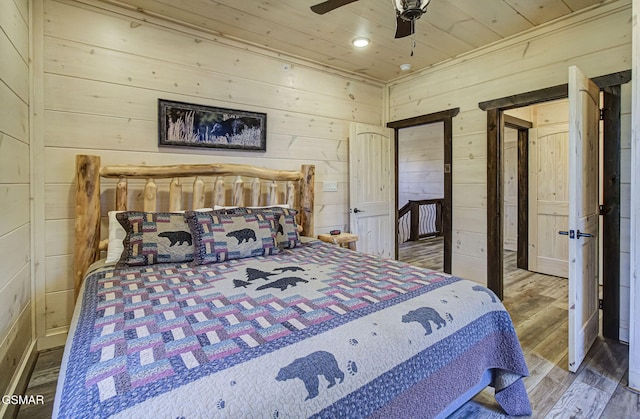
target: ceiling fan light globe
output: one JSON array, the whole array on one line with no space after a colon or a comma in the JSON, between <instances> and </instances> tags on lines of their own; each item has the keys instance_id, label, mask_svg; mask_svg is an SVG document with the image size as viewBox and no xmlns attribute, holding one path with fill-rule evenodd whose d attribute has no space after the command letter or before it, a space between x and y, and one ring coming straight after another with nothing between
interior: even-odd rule
<instances>
[{"instance_id":1,"label":"ceiling fan light globe","mask_svg":"<svg viewBox=\"0 0 640 419\"><path fill-rule=\"evenodd\" d=\"M426 12L428 4L430 3L430 0L392 0L395 8L398 14L403 20L410 21L417 20Z\"/></svg>"}]
</instances>

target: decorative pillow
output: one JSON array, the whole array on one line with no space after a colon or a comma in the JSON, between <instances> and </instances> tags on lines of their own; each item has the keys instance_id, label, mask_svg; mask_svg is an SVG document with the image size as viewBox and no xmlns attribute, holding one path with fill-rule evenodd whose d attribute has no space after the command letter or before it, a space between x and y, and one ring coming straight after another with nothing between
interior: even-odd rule
<instances>
[{"instance_id":1,"label":"decorative pillow","mask_svg":"<svg viewBox=\"0 0 640 419\"><path fill-rule=\"evenodd\" d=\"M125 211L108 211L108 227L109 231L108 236L109 244L108 242L107 254L105 263L111 263L119 261L123 251L124 250L123 241L126 235L126 232L116 217L117 214ZM212 208L202 208L201 209L197 209L194 211L212 211ZM186 211L175 211L175 213L183 213Z\"/></svg>"},{"instance_id":2,"label":"decorative pillow","mask_svg":"<svg viewBox=\"0 0 640 419\"><path fill-rule=\"evenodd\" d=\"M126 232L126 236L122 243L124 248L117 267L132 266L140 266L170 262L191 262L194 257L194 249L192 235L183 213L151 213L135 211L116 213L116 217Z\"/></svg>"},{"instance_id":3,"label":"decorative pillow","mask_svg":"<svg viewBox=\"0 0 640 419\"><path fill-rule=\"evenodd\" d=\"M300 239L296 219L297 211L293 209L289 209L283 208L280 212L279 223L277 237L278 243L281 247L288 248L293 248L300 244Z\"/></svg>"},{"instance_id":4,"label":"decorative pillow","mask_svg":"<svg viewBox=\"0 0 640 419\"><path fill-rule=\"evenodd\" d=\"M265 211L273 212L277 217L277 242L280 247L285 248L293 248L300 244L300 240L298 230L298 226L295 218L297 211L293 209L289 209L287 204L282 206L262 207L226 207L214 206L214 210L219 210L224 211L230 214L257 213Z\"/></svg>"},{"instance_id":5,"label":"decorative pillow","mask_svg":"<svg viewBox=\"0 0 640 419\"><path fill-rule=\"evenodd\" d=\"M206 212L202 213L189 211L186 216L194 238L194 245L195 249L194 260L195 265L221 262L227 260L275 254L279 252L276 241L276 226L275 215L271 212L235 214L217 214L213 212Z\"/></svg>"}]
</instances>

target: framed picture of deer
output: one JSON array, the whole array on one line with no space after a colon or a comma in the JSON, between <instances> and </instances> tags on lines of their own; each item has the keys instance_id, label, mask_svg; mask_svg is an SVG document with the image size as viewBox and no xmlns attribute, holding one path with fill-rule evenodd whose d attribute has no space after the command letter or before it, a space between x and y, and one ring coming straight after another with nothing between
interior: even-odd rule
<instances>
[{"instance_id":1,"label":"framed picture of deer","mask_svg":"<svg viewBox=\"0 0 640 419\"><path fill-rule=\"evenodd\" d=\"M257 112L230 109L158 99L159 146L194 147L262 151L266 151L266 114Z\"/></svg>"}]
</instances>

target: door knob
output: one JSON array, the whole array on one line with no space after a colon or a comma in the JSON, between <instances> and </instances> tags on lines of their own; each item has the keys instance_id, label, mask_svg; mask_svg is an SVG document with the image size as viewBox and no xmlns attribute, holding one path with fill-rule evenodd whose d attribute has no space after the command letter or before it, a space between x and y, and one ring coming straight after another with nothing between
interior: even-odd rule
<instances>
[{"instance_id":1,"label":"door knob","mask_svg":"<svg viewBox=\"0 0 640 419\"><path fill-rule=\"evenodd\" d=\"M569 230L571 231L558 231L558 234L562 235L566 235L569 236L570 239L574 239L575 237L575 231L573 230Z\"/></svg>"},{"instance_id":2,"label":"door knob","mask_svg":"<svg viewBox=\"0 0 640 419\"><path fill-rule=\"evenodd\" d=\"M579 230L577 230L577 238L586 237L595 237L591 234L585 233L583 233Z\"/></svg>"},{"instance_id":3,"label":"door knob","mask_svg":"<svg viewBox=\"0 0 640 419\"><path fill-rule=\"evenodd\" d=\"M568 235L570 239L585 237L595 237L591 234L585 233L583 233L579 230L575 231L573 230L569 230L571 231L558 231L558 234L563 235Z\"/></svg>"},{"instance_id":4,"label":"door knob","mask_svg":"<svg viewBox=\"0 0 640 419\"><path fill-rule=\"evenodd\" d=\"M355 213L366 212L363 210L359 210L358 208L354 208L353 211Z\"/></svg>"}]
</instances>

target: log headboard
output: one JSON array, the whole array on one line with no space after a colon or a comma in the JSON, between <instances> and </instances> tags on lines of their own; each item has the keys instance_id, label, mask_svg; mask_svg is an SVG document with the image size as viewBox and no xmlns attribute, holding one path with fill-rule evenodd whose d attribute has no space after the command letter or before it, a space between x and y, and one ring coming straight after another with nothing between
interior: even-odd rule
<instances>
[{"instance_id":1,"label":"log headboard","mask_svg":"<svg viewBox=\"0 0 640 419\"><path fill-rule=\"evenodd\" d=\"M100 156L76 155L75 241L74 270L75 295L77 296L86 271L90 264L99 259L101 250L105 250L100 231L101 216L104 212L101 206L101 178L113 178L118 180L115 186L115 202L113 207L108 209L123 211L128 210L128 179L143 179L145 183L143 189L143 210L149 212L194 209L217 205L249 206L272 205L285 203L298 210L298 224L302 227L301 234L305 236L312 236L314 231L313 214L315 165L302 165L300 171L273 170L254 166L237 164L207 164L152 166L140 166L122 165L101 167ZM170 179L168 208L158 209L158 179ZM193 178L190 208L183 204L182 182L186 178ZM211 203L206 203L206 178L213 178L213 198ZM234 177L231 188L226 187L224 177ZM285 183L284 194L278 192L279 184ZM227 189L231 189L231 202L226 201ZM262 192L266 180L266 198L262 198ZM251 180L246 188L243 176ZM284 195L284 202L278 202L278 197ZM250 199L245 200L245 195L250 195Z\"/></svg>"}]
</instances>

